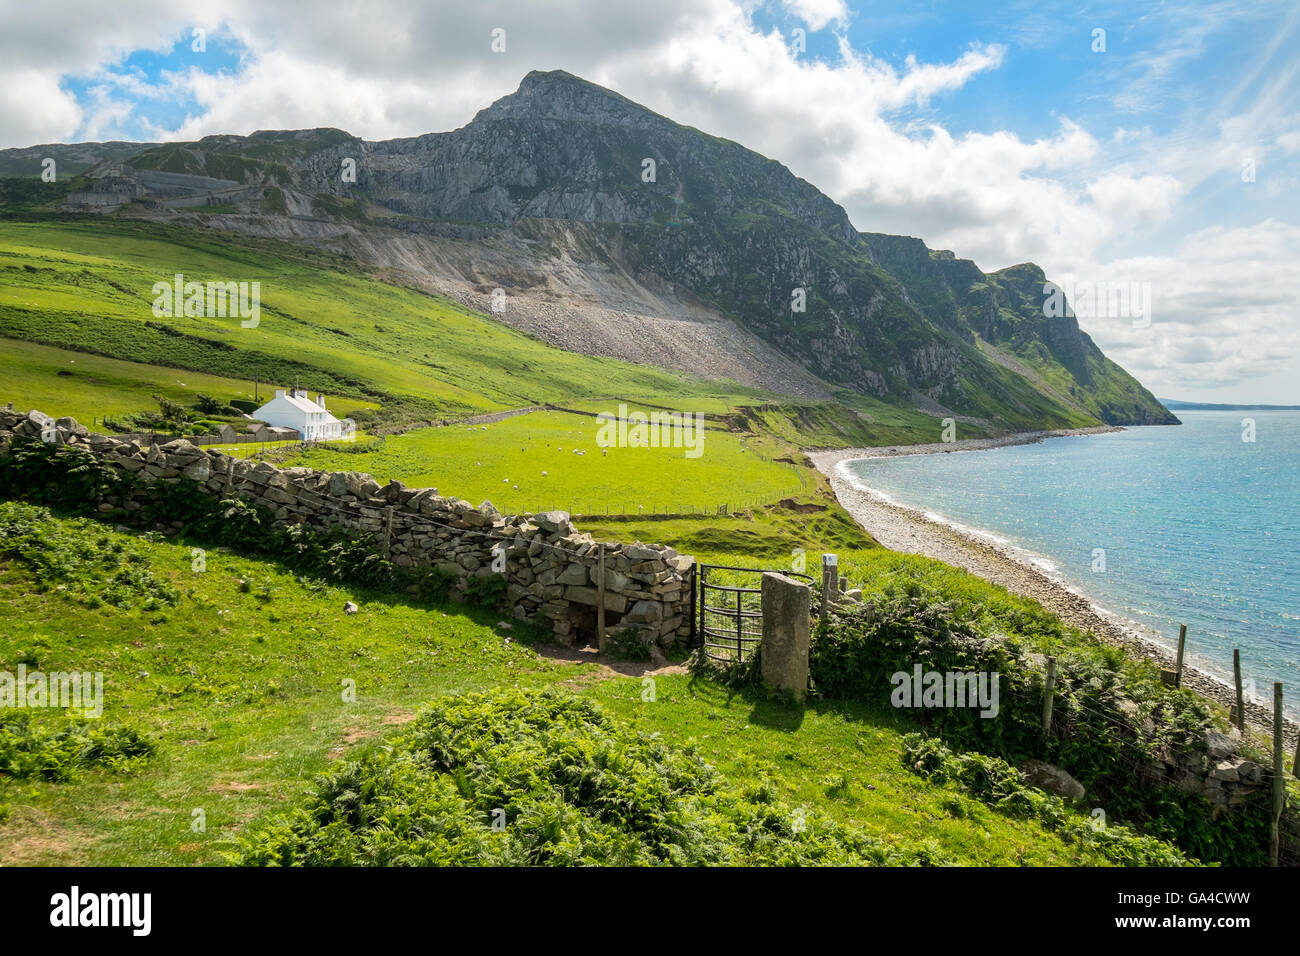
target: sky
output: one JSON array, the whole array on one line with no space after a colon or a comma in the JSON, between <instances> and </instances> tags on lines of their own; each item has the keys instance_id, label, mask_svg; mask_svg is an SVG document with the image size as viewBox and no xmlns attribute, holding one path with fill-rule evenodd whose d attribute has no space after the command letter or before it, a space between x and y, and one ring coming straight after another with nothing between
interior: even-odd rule
<instances>
[{"instance_id":1,"label":"sky","mask_svg":"<svg viewBox=\"0 0 1300 956\"><path fill-rule=\"evenodd\" d=\"M459 128L533 69L566 69L689 125L732 139L783 163L844 206L858 230L913 235L991 270L1036 261L1077 305L1080 324L1106 352L1161 397L1206 401L1300 404L1300 5L1293 0L1195 3L871 2L833 0L464 0L284 3L267 0L59 0L36 8L27 0L0 0L0 147L114 139L160 141L268 129L332 126L372 140Z\"/></svg>"}]
</instances>

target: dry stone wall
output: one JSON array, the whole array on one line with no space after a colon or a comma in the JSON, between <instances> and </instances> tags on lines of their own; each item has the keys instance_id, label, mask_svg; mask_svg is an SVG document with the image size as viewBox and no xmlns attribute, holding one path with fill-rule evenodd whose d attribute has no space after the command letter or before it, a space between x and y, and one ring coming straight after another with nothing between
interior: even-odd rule
<instances>
[{"instance_id":1,"label":"dry stone wall","mask_svg":"<svg viewBox=\"0 0 1300 956\"><path fill-rule=\"evenodd\" d=\"M0 410L0 454L7 454L15 436L30 436L77 449L139 479L128 498L99 502L101 512L140 512L148 504L152 484L191 482L215 496L245 498L267 507L280 525L304 524L319 530L344 529L373 535L385 557L401 567L434 567L454 577L457 590L464 594L473 578L504 577L506 606L515 618L543 622L565 643L594 634L600 597L599 542L576 529L565 511L507 516L486 501L477 506L434 489L408 489L398 480L382 485L368 474L277 467L265 462L239 459L177 439L158 446L91 433L72 418L52 419L41 413ZM632 630L644 645L665 648L690 637L694 559L659 545L604 543L604 605L607 631Z\"/></svg>"}]
</instances>

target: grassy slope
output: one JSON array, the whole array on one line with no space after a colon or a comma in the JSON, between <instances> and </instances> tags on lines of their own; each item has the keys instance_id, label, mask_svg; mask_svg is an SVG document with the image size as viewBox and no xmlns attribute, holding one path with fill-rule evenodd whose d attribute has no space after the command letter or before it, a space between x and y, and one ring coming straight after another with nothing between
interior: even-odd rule
<instances>
[{"instance_id":1,"label":"grassy slope","mask_svg":"<svg viewBox=\"0 0 1300 956\"><path fill-rule=\"evenodd\" d=\"M418 607L384 594L305 583L270 565L210 550L205 573L194 573L188 544L150 541L61 518L58 533L139 549L153 573L182 594L177 606L151 610L85 606L96 581L72 581L64 589L32 594L35 582L17 562L0 566L0 607L22 610L0 637L0 667L101 670L105 673L105 723L132 725L157 741L160 749L144 771L129 775L87 770L71 783L22 781L7 788L12 817L0 829L0 862L11 864L172 864L220 862L229 837L263 815L283 808L308 789L314 775L339 757L384 737L432 697L504 684L559 687L591 696L638 728L697 746L725 775L736 780L769 779L787 800L902 844L935 846L952 859L973 864L1060 864L1097 862L1091 850L1067 844L1035 823L1006 817L946 787L936 787L903 769L900 736L912 727L895 712L825 704L801 712L672 674L658 676L654 703L642 702L643 680L540 656L518 639L492 627L496 617L459 606ZM357 704L344 703L339 690L347 677L357 682ZM190 829L195 809L206 813L206 833ZM349 598L361 605L354 618L341 612Z\"/></svg>"},{"instance_id":2,"label":"grassy slope","mask_svg":"<svg viewBox=\"0 0 1300 956\"><path fill-rule=\"evenodd\" d=\"M740 408L741 426L797 443L835 445L934 440L935 418L847 392L838 401L808 402L773 396L725 382L708 382L659 369L561 351L452 303L372 279L342 259L289 244L103 217L91 221L55 217L32 221L0 220L0 336L55 348L61 352L12 351L18 360L6 373L4 399L33 405L65 387L57 366L77 364L76 353L91 353L137 364L135 372L119 366L104 388L76 390L77 407L50 410L88 417L85 406L120 401L121 386L146 396L156 391L183 400L170 391L208 374L201 389L229 400L246 396L254 374L266 385L293 383L334 396L330 407L344 414L382 404L388 420L397 422L464 415L549 402L596 411L616 407L614 396L719 416ZM196 281L260 281L263 313L257 329L241 329L235 319L178 318L158 320L152 315L152 285L180 273Z\"/></svg>"},{"instance_id":3,"label":"grassy slope","mask_svg":"<svg viewBox=\"0 0 1300 956\"><path fill-rule=\"evenodd\" d=\"M153 395L160 395L190 407L199 393L249 400L253 400L253 383L204 373L126 361L11 339L0 343L6 358L0 366L0 400L13 401L19 409L35 408L63 415L70 415L89 425L98 418L159 409ZM377 408L376 403L326 393L330 408ZM260 392L264 401L268 393L265 387Z\"/></svg>"},{"instance_id":4,"label":"grassy slope","mask_svg":"<svg viewBox=\"0 0 1300 956\"><path fill-rule=\"evenodd\" d=\"M730 393L753 396L747 390L705 383L665 371L563 352L448 302L371 279L336 258L285 244L143 223L99 219L93 222L0 222L0 335L148 363L202 371L248 381L258 372L264 381L290 382L297 376L304 387L390 403L409 403L432 412L473 413L586 396L618 394L646 396ZM152 286L180 272L190 281L260 281L262 314L258 328L243 329L235 319L181 317L161 320L173 333L154 327Z\"/></svg>"},{"instance_id":5,"label":"grassy slope","mask_svg":"<svg viewBox=\"0 0 1300 956\"><path fill-rule=\"evenodd\" d=\"M100 415L150 408L157 393L189 405L199 390L229 400L247 397L254 372L268 390L277 372L327 392L333 410L347 416L383 405L399 419L487 411L547 401L592 412L616 410L618 394L649 411L664 406L708 415L703 457L689 459L678 449L614 449L597 461L594 420L536 415L459 435L436 428L390 438L384 448L364 454L317 450L294 462L371 473L514 508L565 507L573 511L710 509L774 501L804 488L812 477L810 470L764 460L789 457L795 444L834 445L933 440L940 426L935 418L860 396L845 396L845 404L779 399L739 387L557 350L447 302L370 279L341 261L288 245L103 218L92 223L78 221L0 222L0 334L11 336L10 361L0 368L0 399L93 422ZM262 281L263 317L257 329L240 329L234 320L187 318L153 321L150 286L178 271L189 277ZM551 448L581 443L591 452L584 456L551 454ZM146 324L171 326L180 336Z\"/></svg>"},{"instance_id":6,"label":"grassy slope","mask_svg":"<svg viewBox=\"0 0 1300 956\"><path fill-rule=\"evenodd\" d=\"M997 291L1000 301L1011 304L1011 308L999 307L997 347L1016 356L1032 370L1032 374L1054 391L1087 411L1104 419L1156 423L1166 418L1167 413L1144 386L1092 345L1082 345L1079 350L1056 354L1049 348L1051 321L1042 316L1045 275L1034 264L1020 264L1003 269L986 277L987 284ZM968 321L975 321L978 328L976 315L968 315Z\"/></svg>"}]
</instances>

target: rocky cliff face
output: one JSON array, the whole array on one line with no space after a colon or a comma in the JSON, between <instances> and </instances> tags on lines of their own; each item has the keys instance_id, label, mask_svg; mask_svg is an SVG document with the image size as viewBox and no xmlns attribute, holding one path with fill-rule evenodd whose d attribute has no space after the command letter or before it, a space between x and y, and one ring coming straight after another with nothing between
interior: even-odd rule
<instances>
[{"instance_id":1,"label":"rocky cliff face","mask_svg":"<svg viewBox=\"0 0 1300 956\"><path fill-rule=\"evenodd\" d=\"M559 71L528 74L517 91L486 108L461 130L369 143L332 129L224 137L148 149L129 161L138 167L227 176L234 170L267 188L269 200L230 228L262 229L257 217L324 220L459 245L512 244L515 275L531 277L526 290L450 263L456 250L438 249L420 259L418 270L468 292L493 283L525 296L537 290L539 274L556 300L565 298L567 273L596 271L655 293L641 298L662 303L684 294L763 344L746 352L780 353L802 369L796 393L808 394L810 380L932 410L987 419L1013 427L1053 427L1091 423L1177 423L1149 392L1101 353L1073 319L1043 315L1043 274L1035 265L1021 265L990 275L950 252L930 250L918 239L859 232L841 207L780 164L734 143L673 122L606 89ZM355 183L340 175L346 161L355 161ZM374 236L356 246L376 260ZM757 380L771 388L777 373ZM584 332L579 341L609 338Z\"/></svg>"}]
</instances>

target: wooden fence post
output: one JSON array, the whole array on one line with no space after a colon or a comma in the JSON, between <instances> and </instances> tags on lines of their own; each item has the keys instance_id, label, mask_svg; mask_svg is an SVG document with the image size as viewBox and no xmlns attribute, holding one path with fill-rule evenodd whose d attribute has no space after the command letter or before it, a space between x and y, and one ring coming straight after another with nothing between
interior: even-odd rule
<instances>
[{"instance_id":1,"label":"wooden fence post","mask_svg":"<svg viewBox=\"0 0 1300 956\"><path fill-rule=\"evenodd\" d=\"M1273 758L1272 804L1272 813L1270 835L1270 862L1273 867L1278 866L1280 845L1280 823L1285 797L1285 783L1283 765L1283 684L1275 681L1274 685Z\"/></svg>"},{"instance_id":2,"label":"wooden fence post","mask_svg":"<svg viewBox=\"0 0 1300 956\"><path fill-rule=\"evenodd\" d=\"M1054 688L1056 676L1056 657L1048 657L1043 714L1043 735L1045 739L1050 735L1053 705Z\"/></svg>"},{"instance_id":3,"label":"wooden fence post","mask_svg":"<svg viewBox=\"0 0 1300 956\"><path fill-rule=\"evenodd\" d=\"M1180 630L1177 653L1175 673L1175 687L1181 687L1181 683L1183 671L1186 638L1187 628L1185 624L1181 624Z\"/></svg>"},{"instance_id":4,"label":"wooden fence post","mask_svg":"<svg viewBox=\"0 0 1300 956\"><path fill-rule=\"evenodd\" d=\"M1235 724L1240 732L1245 733L1244 706L1244 701L1239 648L1233 650L1233 663L1236 700Z\"/></svg>"}]
</instances>

